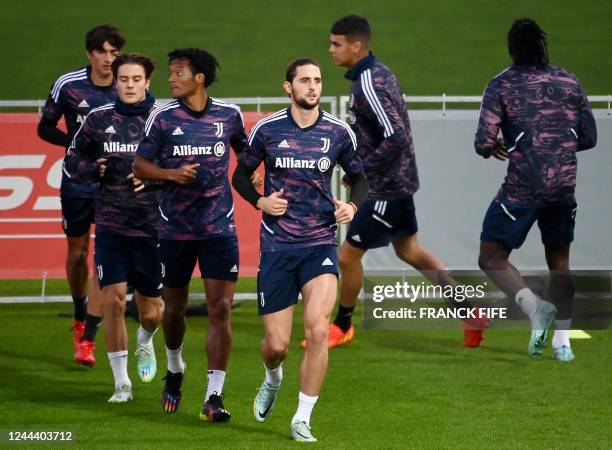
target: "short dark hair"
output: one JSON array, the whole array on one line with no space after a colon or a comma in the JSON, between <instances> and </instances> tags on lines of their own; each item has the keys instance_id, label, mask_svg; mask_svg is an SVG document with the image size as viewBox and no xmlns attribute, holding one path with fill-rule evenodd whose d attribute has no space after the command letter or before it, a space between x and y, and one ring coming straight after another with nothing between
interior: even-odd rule
<instances>
[{"instance_id":1,"label":"short dark hair","mask_svg":"<svg viewBox=\"0 0 612 450\"><path fill-rule=\"evenodd\" d=\"M320 68L319 63L314 60L310 58L301 58L295 60L288 65L286 72L286 76L285 78L287 82L291 83L295 77L297 72L297 68L301 66L308 65L313 65Z\"/></svg>"},{"instance_id":2,"label":"short dark hair","mask_svg":"<svg viewBox=\"0 0 612 450\"><path fill-rule=\"evenodd\" d=\"M523 18L515 20L507 35L508 50L514 64L519 65L527 65L542 68L549 64L547 44L547 34L540 28L536 22L528 18Z\"/></svg>"},{"instance_id":3,"label":"short dark hair","mask_svg":"<svg viewBox=\"0 0 612 450\"><path fill-rule=\"evenodd\" d=\"M85 38L85 45L88 52L95 50L103 50L103 46L104 42L108 42L110 45L119 50L125 45L125 39L121 31L117 28L108 24L103 24L95 27L88 31Z\"/></svg>"},{"instance_id":4,"label":"short dark hair","mask_svg":"<svg viewBox=\"0 0 612 450\"><path fill-rule=\"evenodd\" d=\"M187 59L189 62L189 66L194 76L198 73L203 73L205 78L204 85L207 87L217 80L216 73L216 69L220 67L215 57L210 53L204 50L197 48L185 48L181 49L176 49L168 53L169 63L177 59Z\"/></svg>"},{"instance_id":5,"label":"short dark hair","mask_svg":"<svg viewBox=\"0 0 612 450\"><path fill-rule=\"evenodd\" d=\"M118 56L113 62L111 66L112 72L115 79L117 78L118 71L120 66L127 64L136 64L142 66L145 72L145 78L150 79L152 74L154 70L154 61L147 56L136 53L126 53Z\"/></svg>"},{"instance_id":6,"label":"short dark hair","mask_svg":"<svg viewBox=\"0 0 612 450\"><path fill-rule=\"evenodd\" d=\"M368 21L365 17L354 15L348 15L336 21L331 28L331 34L346 36L348 40L352 42L358 40L362 41L367 47L370 42L372 33Z\"/></svg>"}]
</instances>

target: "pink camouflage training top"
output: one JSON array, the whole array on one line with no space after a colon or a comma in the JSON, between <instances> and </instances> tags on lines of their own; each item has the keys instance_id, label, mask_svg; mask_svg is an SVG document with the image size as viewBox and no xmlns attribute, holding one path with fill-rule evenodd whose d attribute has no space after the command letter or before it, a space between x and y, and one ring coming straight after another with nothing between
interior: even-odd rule
<instances>
[{"instance_id":1,"label":"pink camouflage training top","mask_svg":"<svg viewBox=\"0 0 612 450\"><path fill-rule=\"evenodd\" d=\"M477 153L486 158L491 157L500 127L509 157L507 174L498 195L504 194L510 202L537 204L574 200L577 165L576 152L594 147L597 139L596 128L590 105L576 77L563 69L549 65L542 69L529 66L512 65L490 81L484 92L474 146Z\"/></svg>"}]
</instances>

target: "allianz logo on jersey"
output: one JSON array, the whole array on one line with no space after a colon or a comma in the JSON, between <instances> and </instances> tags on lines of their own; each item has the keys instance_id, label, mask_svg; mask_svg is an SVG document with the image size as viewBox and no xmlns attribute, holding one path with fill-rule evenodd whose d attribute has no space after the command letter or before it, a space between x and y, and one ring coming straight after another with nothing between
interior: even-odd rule
<instances>
[{"instance_id":1,"label":"allianz logo on jersey","mask_svg":"<svg viewBox=\"0 0 612 450\"><path fill-rule=\"evenodd\" d=\"M313 169L318 168L320 172L326 172L331 166L331 162L329 158L325 157L321 158L317 160L299 159L291 157L275 157L275 168L292 169Z\"/></svg>"},{"instance_id":2,"label":"allianz logo on jersey","mask_svg":"<svg viewBox=\"0 0 612 450\"><path fill-rule=\"evenodd\" d=\"M103 146L104 152L113 153L131 153L136 152L138 148L138 144L125 144L118 142L112 141L110 142L104 142Z\"/></svg>"},{"instance_id":3,"label":"allianz logo on jersey","mask_svg":"<svg viewBox=\"0 0 612 450\"><path fill-rule=\"evenodd\" d=\"M213 146L193 146L189 144L187 145L173 145L173 156L189 156L210 155L214 154L215 156L220 157L225 154L225 146L223 142L218 142Z\"/></svg>"}]
</instances>

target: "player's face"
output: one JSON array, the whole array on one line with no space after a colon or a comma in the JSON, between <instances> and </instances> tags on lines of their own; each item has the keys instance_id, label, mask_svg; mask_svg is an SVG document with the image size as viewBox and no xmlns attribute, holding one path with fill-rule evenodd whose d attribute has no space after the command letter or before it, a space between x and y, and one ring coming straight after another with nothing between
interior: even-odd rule
<instances>
[{"instance_id":1,"label":"player's face","mask_svg":"<svg viewBox=\"0 0 612 450\"><path fill-rule=\"evenodd\" d=\"M345 35L338 35L330 34L330 46L328 50L333 61L337 65L349 68L353 66L356 52L355 43L350 43Z\"/></svg>"},{"instance_id":2,"label":"player's face","mask_svg":"<svg viewBox=\"0 0 612 450\"><path fill-rule=\"evenodd\" d=\"M149 86L149 80L146 79L145 70L140 64L124 64L119 67L117 72L116 87L120 100L127 104L135 104L145 99L147 90Z\"/></svg>"},{"instance_id":3,"label":"player's face","mask_svg":"<svg viewBox=\"0 0 612 450\"><path fill-rule=\"evenodd\" d=\"M171 60L169 71L169 81L173 99L174 98L184 98L196 92L199 83L198 80L203 80L203 74L198 74L194 77L189 65L189 60L185 58Z\"/></svg>"},{"instance_id":4,"label":"player's face","mask_svg":"<svg viewBox=\"0 0 612 450\"><path fill-rule=\"evenodd\" d=\"M111 66L113 62L119 54L119 50L107 42L105 41L102 46L102 50L95 49L87 52L87 55L92 67L92 70L102 77L106 77L112 74Z\"/></svg>"},{"instance_id":5,"label":"player's face","mask_svg":"<svg viewBox=\"0 0 612 450\"><path fill-rule=\"evenodd\" d=\"M319 67L309 64L297 67L296 71L296 75L291 83L287 82L284 83L285 90L291 97L293 102L305 109L314 109L319 103L322 90L322 81Z\"/></svg>"}]
</instances>

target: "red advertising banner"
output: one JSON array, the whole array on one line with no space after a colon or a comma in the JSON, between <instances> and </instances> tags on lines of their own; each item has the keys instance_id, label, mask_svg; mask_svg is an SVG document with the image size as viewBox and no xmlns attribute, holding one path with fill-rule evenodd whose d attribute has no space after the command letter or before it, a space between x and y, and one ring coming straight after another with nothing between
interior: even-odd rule
<instances>
[{"instance_id":1,"label":"red advertising banner","mask_svg":"<svg viewBox=\"0 0 612 450\"><path fill-rule=\"evenodd\" d=\"M40 116L36 113L0 113L0 279L65 278L65 267L66 243L61 224L61 210L59 195L63 149L46 143L38 138L36 129ZM256 276L259 257L259 228L261 220L260 212L256 211L234 192L235 214L240 250L240 274L244 276ZM245 112L246 130L251 128L262 116L254 112ZM233 155L229 174L233 173L236 163Z\"/></svg>"}]
</instances>

